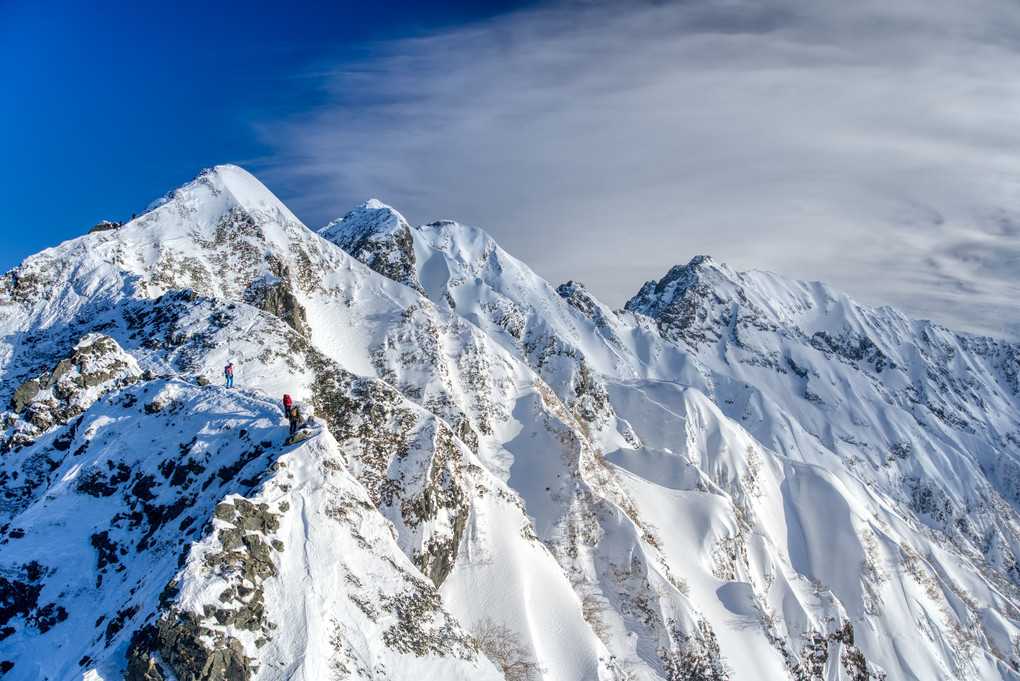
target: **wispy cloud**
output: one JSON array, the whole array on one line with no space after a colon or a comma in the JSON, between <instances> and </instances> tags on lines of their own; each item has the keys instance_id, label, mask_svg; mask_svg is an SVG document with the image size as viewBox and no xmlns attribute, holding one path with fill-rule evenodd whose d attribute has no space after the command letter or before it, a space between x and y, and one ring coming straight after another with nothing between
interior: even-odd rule
<instances>
[{"instance_id":1,"label":"wispy cloud","mask_svg":"<svg viewBox=\"0 0 1020 681\"><path fill-rule=\"evenodd\" d=\"M767 269L793 277L825 280L868 304L888 303L959 329L1020 337L1020 43L1020 6L1013 0L822 3L809 0L696 0L689 2L586 2L554 3L427 37L384 44L364 59L333 65L316 76L326 103L311 114L262 125L263 138L277 151L269 172L302 216L321 223L372 195L392 204L416 223L447 217L480 226L552 282L578 278L609 304L620 305L644 282L696 254L707 253L740 269Z\"/></svg>"}]
</instances>

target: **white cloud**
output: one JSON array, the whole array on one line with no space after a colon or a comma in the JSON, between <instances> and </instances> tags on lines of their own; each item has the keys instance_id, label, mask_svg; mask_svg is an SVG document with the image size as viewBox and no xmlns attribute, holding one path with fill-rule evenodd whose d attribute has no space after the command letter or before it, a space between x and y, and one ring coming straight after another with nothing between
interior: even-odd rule
<instances>
[{"instance_id":1,"label":"white cloud","mask_svg":"<svg viewBox=\"0 0 1020 681\"><path fill-rule=\"evenodd\" d=\"M1020 74L1020 6L1012 0L829 3L804 0L557 4L426 37L383 45L366 60L335 66L320 76L328 102L312 114L262 128L277 152L271 174L300 215L322 222L373 195L395 206L416 223L447 217L480 226L553 283L577 278L609 304L619 306L646 281L702 252L742 269L766 269L797 278L825 280L868 304L888 303L955 328L1020 338Z\"/></svg>"}]
</instances>

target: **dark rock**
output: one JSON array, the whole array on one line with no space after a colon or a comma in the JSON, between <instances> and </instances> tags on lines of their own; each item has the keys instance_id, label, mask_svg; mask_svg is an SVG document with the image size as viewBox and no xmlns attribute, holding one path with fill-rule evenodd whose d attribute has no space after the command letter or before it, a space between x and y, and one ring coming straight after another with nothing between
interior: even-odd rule
<instances>
[{"instance_id":1,"label":"dark rock","mask_svg":"<svg viewBox=\"0 0 1020 681\"><path fill-rule=\"evenodd\" d=\"M271 256L269 262L272 274L251 284L245 292L245 302L276 316L302 335L308 335L306 312L293 292L289 269L276 258Z\"/></svg>"},{"instance_id":2,"label":"dark rock","mask_svg":"<svg viewBox=\"0 0 1020 681\"><path fill-rule=\"evenodd\" d=\"M233 505L227 502L221 502L214 508L213 517L218 519L233 523L235 516L235 511Z\"/></svg>"},{"instance_id":3,"label":"dark rock","mask_svg":"<svg viewBox=\"0 0 1020 681\"><path fill-rule=\"evenodd\" d=\"M41 633L45 633L56 624L64 621L69 617L65 607L51 603L44 606L37 611L33 619L35 625Z\"/></svg>"},{"instance_id":4,"label":"dark rock","mask_svg":"<svg viewBox=\"0 0 1020 681\"><path fill-rule=\"evenodd\" d=\"M218 536L222 545L223 551L236 551L240 549L244 546L243 537L243 531L235 527L230 529L224 529L219 531Z\"/></svg>"},{"instance_id":5,"label":"dark rock","mask_svg":"<svg viewBox=\"0 0 1020 681\"><path fill-rule=\"evenodd\" d=\"M269 534L279 529L279 520L275 515L268 511L268 505L264 508L258 507L244 499L237 499L234 503L238 516L234 524L244 530L261 532L263 534Z\"/></svg>"},{"instance_id":6,"label":"dark rock","mask_svg":"<svg viewBox=\"0 0 1020 681\"><path fill-rule=\"evenodd\" d=\"M21 413L34 397L36 397L40 391L40 385L38 380L31 379L21 384L15 391L10 402L11 407L15 413Z\"/></svg>"},{"instance_id":7,"label":"dark rock","mask_svg":"<svg viewBox=\"0 0 1020 681\"><path fill-rule=\"evenodd\" d=\"M65 358L60 361L45 380L43 387L50 390L58 381L62 377L73 369L74 363L71 359Z\"/></svg>"},{"instance_id":8,"label":"dark rock","mask_svg":"<svg viewBox=\"0 0 1020 681\"><path fill-rule=\"evenodd\" d=\"M25 420L34 426L38 432L44 431L53 426L55 422L50 410L50 405L45 403L33 403L24 413Z\"/></svg>"},{"instance_id":9,"label":"dark rock","mask_svg":"<svg viewBox=\"0 0 1020 681\"><path fill-rule=\"evenodd\" d=\"M257 444L252 449L244 451L232 464L220 468L215 474L224 482L234 479L247 464L265 453L265 449Z\"/></svg>"},{"instance_id":10,"label":"dark rock","mask_svg":"<svg viewBox=\"0 0 1020 681\"><path fill-rule=\"evenodd\" d=\"M92 227L87 233L90 234L117 229L120 226L116 223L104 220Z\"/></svg>"},{"instance_id":11,"label":"dark rock","mask_svg":"<svg viewBox=\"0 0 1020 681\"><path fill-rule=\"evenodd\" d=\"M132 494L137 497L146 501L153 501L157 496L152 492L152 488L160 485L153 476L147 475L139 478L132 489Z\"/></svg>"},{"instance_id":12,"label":"dark rock","mask_svg":"<svg viewBox=\"0 0 1020 681\"><path fill-rule=\"evenodd\" d=\"M235 639L217 642L211 650L202 640L215 640L212 631L202 626L194 614L172 611L164 615L155 626L147 626L133 636L128 652L128 668L125 674L125 681L149 681L156 678L165 679L167 674L152 660L156 651L178 679L190 681L248 681L252 674L249 658L245 657L243 646ZM149 670L155 670L160 676L153 676Z\"/></svg>"},{"instance_id":13,"label":"dark rock","mask_svg":"<svg viewBox=\"0 0 1020 681\"><path fill-rule=\"evenodd\" d=\"M302 429L287 437L284 443L285 446L290 446L301 442L308 439L312 435L312 431L308 429Z\"/></svg>"},{"instance_id":14,"label":"dark rock","mask_svg":"<svg viewBox=\"0 0 1020 681\"><path fill-rule=\"evenodd\" d=\"M92 534L90 539L92 546L96 548L98 553L97 562L97 569L102 570L108 565L114 563L118 563L120 559L117 552L118 547L117 543L110 540L108 531L103 531L105 532Z\"/></svg>"},{"instance_id":15,"label":"dark rock","mask_svg":"<svg viewBox=\"0 0 1020 681\"><path fill-rule=\"evenodd\" d=\"M164 588L159 597L159 602L160 608L165 608L169 603L179 592L179 581L176 579L172 579Z\"/></svg>"},{"instance_id":16,"label":"dark rock","mask_svg":"<svg viewBox=\"0 0 1020 681\"><path fill-rule=\"evenodd\" d=\"M77 492L90 495L98 498L111 496L118 491L120 485L129 480L131 471L123 462L119 462L115 468L112 462L108 462L112 474L108 476L100 468L91 468L80 475L76 487Z\"/></svg>"},{"instance_id":17,"label":"dark rock","mask_svg":"<svg viewBox=\"0 0 1020 681\"><path fill-rule=\"evenodd\" d=\"M248 550L249 554L252 558L260 563L272 566L273 563L269 545L257 535L253 534L243 536L243 541Z\"/></svg>"},{"instance_id":18,"label":"dark rock","mask_svg":"<svg viewBox=\"0 0 1020 681\"><path fill-rule=\"evenodd\" d=\"M6 626L12 618L23 617L27 625L36 629L41 633L45 633L56 624L67 619L68 614L64 607L51 603L40 606L38 602L43 586L43 578L53 573L37 562L33 561L20 567L19 571L9 576L0 576L0 641L16 631L11 627Z\"/></svg>"},{"instance_id":19,"label":"dark rock","mask_svg":"<svg viewBox=\"0 0 1020 681\"><path fill-rule=\"evenodd\" d=\"M158 399L154 399L154 400L144 405L144 409L146 413L150 414L154 414L159 412L166 408L170 403Z\"/></svg>"},{"instance_id":20,"label":"dark rock","mask_svg":"<svg viewBox=\"0 0 1020 681\"><path fill-rule=\"evenodd\" d=\"M43 586L28 579L10 579L0 575L0 626L6 625L11 619L21 616L27 616L37 607L39 595Z\"/></svg>"},{"instance_id":21,"label":"dark rock","mask_svg":"<svg viewBox=\"0 0 1020 681\"><path fill-rule=\"evenodd\" d=\"M416 272L416 260L410 228L392 209L372 206L366 204L350 212L321 232L322 236L338 245L354 257L382 275L411 287L420 293L425 294Z\"/></svg>"}]
</instances>

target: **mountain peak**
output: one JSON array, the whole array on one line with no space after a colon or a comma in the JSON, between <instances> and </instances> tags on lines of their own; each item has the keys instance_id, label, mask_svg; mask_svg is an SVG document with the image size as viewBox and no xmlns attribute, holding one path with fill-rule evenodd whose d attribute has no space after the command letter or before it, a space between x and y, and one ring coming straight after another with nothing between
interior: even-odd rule
<instances>
[{"instance_id":1,"label":"mountain peak","mask_svg":"<svg viewBox=\"0 0 1020 681\"><path fill-rule=\"evenodd\" d=\"M367 239L376 240L401 229L410 229L406 219L397 211L390 206L375 198L372 198L317 231L321 236L349 250L344 244Z\"/></svg>"},{"instance_id":2,"label":"mountain peak","mask_svg":"<svg viewBox=\"0 0 1020 681\"><path fill-rule=\"evenodd\" d=\"M700 281L707 279L713 281L717 280L720 276L730 278L725 274L726 266L715 262L709 255L697 255L685 265L675 265L658 281L648 281L634 297L626 303L624 309L655 318L690 287Z\"/></svg>"},{"instance_id":3,"label":"mountain peak","mask_svg":"<svg viewBox=\"0 0 1020 681\"><path fill-rule=\"evenodd\" d=\"M599 311L600 306L599 302L595 299L582 283L570 280L556 288L556 293L569 304L580 311L586 316L593 319Z\"/></svg>"},{"instance_id":4,"label":"mountain peak","mask_svg":"<svg viewBox=\"0 0 1020 681\"><path fill-rule=\"evenodd\" d=\"M146 208L145 213L149 213L173 202L180 204L189 209L201 208L203 213L217 212L216 218L236 208L241 208L250 213L260 212L278 215L285 222L299 222L287 207L263 184L254 176L239 166L224 164L202 170L194 179L153 202Z\"/></svg>"},{"instance_id":5,"label":"mountain peak","mask_svg":"<svg viewBox=\"0 0 1020 681\"><path fill-rule=\"evenodd\" d=\"M415 269L415 256L410 227L405 218L396 210L377 199L372 198L321 229L317 234L337 245L382 275L409 286L415 290L422 291Z\"/></svg>"},{"instance_id":6,"label":"mountain peak","mask_svg":"<svg viewBox=\"0 0 1020 681\"><path fill-rule=\"evenodd\" d=\"M402 216L389 205L373 197L360 206L359 208L367 210L384 210L392 212L402 219Z\"/></svg>"}]
</instances>

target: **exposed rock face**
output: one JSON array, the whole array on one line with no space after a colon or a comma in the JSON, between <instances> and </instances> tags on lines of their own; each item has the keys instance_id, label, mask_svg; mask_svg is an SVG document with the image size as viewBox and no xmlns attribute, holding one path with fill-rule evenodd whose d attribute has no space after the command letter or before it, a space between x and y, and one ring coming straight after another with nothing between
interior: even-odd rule
<instances>
[{"instance_id":1,"label":"exposed rock face","mask_svg":"<svg viewBox=\"0 0 1020 681\"><path fill-rule=\"evenodd\" d=\"M253 305L278 317L304 336L308 333L306 312L294 294L288 279L289 273L285 269L283 278L275 280L264 279L257 282L250 287L246 293L246 301Z\"/></svg>"},{"instance_id":2,"label":"exposed rock face","mask_svg":"<svg viewBox=\"0 0 1020 681\"><path fill-rule=\"evenodd\" d=\"M586 317L597 323L604 323L604 314L601 306L580 282L569 281L559 286L556 291L564 300Z\"/></svg>"},{"instance_id":3,"label":"exposed rock face","mask_svg":"<svg viewBox=\"0 0 1020 681\"><path fill-rule=\"evenodd\" d=\"M345 449L356 456L356 474L378 509L392 522L406 531L404 540L416 565L438 588L453 568L470 511L470 503L467 491L471 486L465 470L464 445L456 440L446 423L410 408L396 391L346 373L331 362L319 360L314 396L315 409ZM400 424L394 433L388 423Z\"/></svg>"},{"instance_id":4,"label":"exposed rock face","mask_svg":"<svg viewBox=\"0 0 1020 681\"><path fill-rule=\"evenodd\" d=\"M269 257L270 273L250 285L244 293L245 302L276 316L285 322L300 334L308 336L307 313L295 295L290 270L277 257Z\"/></svg>"},{"instance_id":5,"label":"exposed rock face","mask_svg":"<svg viewBox=\"0 0 1020 681\"><path fill-rule=\"evenodd\" d=\"M212 516L223 523L217 534L222 551L208 553L203 560L205 568L223 579L228 586L218 597L218 603L205 603L201 614L170 606L166 608L156 625L145 627L134 635L128 655L129 664L125 679L145 679L155 671L164 674L156 662L156 652L178 679L248 681L252 675L252 660L246 655L243 642L224 632L234 630L255 632L263 643L276 627L265 615L264 580L278 575L272 554L284 550L280 540L265 540L281 527L277 515L270 513L267 504L256 506L242 497L216 505ZM179 581L175 578L163 593L168 596L177 590Z\"/></svg>"}]
</instances>

